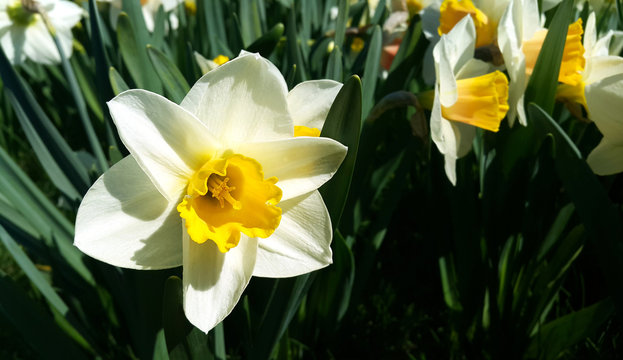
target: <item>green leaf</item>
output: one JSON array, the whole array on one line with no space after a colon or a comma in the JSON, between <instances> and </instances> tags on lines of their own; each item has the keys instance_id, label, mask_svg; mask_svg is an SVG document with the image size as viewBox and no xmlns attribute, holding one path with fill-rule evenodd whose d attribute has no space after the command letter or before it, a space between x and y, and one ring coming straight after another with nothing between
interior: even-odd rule
<instances>
[{"instance_id":1,"label":"green leaf","mask_svg":"<svg viewBox=\"0 0 623 360\"><path fill-rule=\"evenodd\" d=\"M171 100L179 104L190 90L190 88L183 75L171 60L166 57L163 53L152 46L148 45L147 50L150 59L158 75L162 81L165 90L170 96Z\"/></svg>"},{"instance_id":2,"label":"green leaf","mask_svg":"<svg viewBox=\"0 0 623 360\"><path fill-rule=\"evenodd\" d=\"M193 326L186 318L183 308L182 280L176 276L171 276L166 280L165 285L163 301L163 323L166 345L171 359L201 359L212 358L212 354L208 347L208 336Z\"/></svg>"},{"instance_id":3,"label":"green leaf","mask_svg":"<svg viewBox=\"0 0 623 360\"><path fill-rule=\"evenodd\" d=\"M41 274L34 264L5 230L1 225L0 227L0 240L27 277L39 292L43 295L50 305L56 309L62 316L66 315L69 310L68 306L64 302L53 289L50 284Z\"/></svg>"},{"instance_id":4,"label":"green leaf","mask_svg":"<svg viewBox=\"0 0 623 360\"><path fill-rule=\"evenodd\" d=\"M19 288L15 284L7 275L0 271L0 314L11 322L29 345L44 358L73 359L87 359L86 355L68 338L54 322L49 314L45 313L39 304L36 303L30 298Z\"/></svg>"},{"instance_id":5,"label":"green leaf","mask_svg":"<svg viewBox=\"0 0 623 360\"><path fill-rule=\"evenodd\" d=\"M247 47L247 51L256 53L260 53L263 57L268 58L272 53L279 42L284 31L284 25L281 23L277 23L272 29L261 37L256 40L250 45Z\"/></svg>"},{"instance_id":6,"label":"green leaf","mask_svg":"<svg viewBox=\"0 0 623 360\"><path fill-rule=\"evenodd\" d=\"M117 95L124 91L128 90L130 88L129 87L118 72L114 67L110 67L109 70L109 80L113 90L114 94Z\"/></svg>"},{"instance_id":7,"label":"green leaf","mask_svg":"<svg viewBox=\"0 0 623 360\"><path fill-rule=\"evenodd\" d=\"M309 292L307 304L306 318L310 320L307 322L314 328L313 332L319 332L325 339L333 335L339 323L347 311L350 301L350 297L353 286L355 275L355 261L352 253L339 231L335 231L332 245L333 251L333 263L330 267L320 270Z\"/></svg>"},{"instance_id":8,"label":"green leaf","mask_svg":"<svg viewBox=\"0 0 623 360\"><path fill-rule=\"evenodd\" d=\"M338 227L341 216L348 194L358 149L361 121L361 82L358 76L353 75L344 85L334 100L322 130L321 136L331 138L348 147L348 152L339 169L330 181L323 185L320 190L330 215L334 229Z\"/></svg>"},{"instance_id":9,"label":"green leaf","mask_svg":"<svg viewBox=\"0 0 623 360\"><path fill-rule=\"evenodd\" d=\"M74 71L68 59L64 53L63 48L57 35L52 33L51 33L53 40L60 55L62 68L63 68L70 90L76 104L79 116L91 147L92 152L95 156L100 171L104 171L108 169L108 163L103 151L102 147L96 134L91 121L87 112L86 104L83 95L83 91L79 85Z\"/></svg>"},{"instance_id":10,"label":"green leaf","mask_svg":"<svg viewBox=\"0 0 623 360\"><path fill-rule=\"evenodd\" d=\"M19 122L41 165L48 175L53 184L71 200L79 200L83 197L72 182L61 168L52 154L36 131L21 105L11 92L7 92L7 96L12 105Z\"/></svg>"},{"instance_id":11,"label":"green leaf","mask_svg":"<svg viewBox=\"0 0 623 360\"><path fill-rule=\"evenodd\" d=\"M557 173L562 181L565 190L572 201L581 220L586 228L588 236L592 239L601 260L599 264L613 296L619 313L623 313L623 289L620 285L620 279L623 279L623 227L621 219L608 197L606 191L583 159L578 149L556 122L542 109L534 104L530 104L528 108L529 119L534 122L534 126L542 137L552 134L554 142L554 154Z\"/></svg>"},{"instance_id":12,"label":"green leaf","mask_svg":"<svg viewBox=\"0 0 623 360\"><path fill-rule=\"evenodd\" d=\"M332 79L341 83L343 78L342 61L342 55L341 51L338 47L334 47L330 55L329 56L326 73L325 78Z\"/></svg>"},{"instance_id":13,"label":"green leaf","mask_svg":"<svg viewBox=\"0 0 623 360\"><path fill-rule=\"evenodd\" d=\"M609 298L570 314L565 315L546 324L542 327L540 331L531 341L527 351L527 357L548 360L557 359L560 353L574 345L580 341L595 334L602 324L612 316L614 312L614 305L611 299Z\"/></svg>"},{"instance_id":14,"label":"green leaf","mask_svg":"<svg viewBox=\"0 0 623 360\"><path fill-rule=\"evenodd\" d=\"M365 119L374 105L374 96L379 76L381 54L382 48L382 33L381 28L377 25L375 25L371 39L368 45L368 49L363 76L362 101L362 124Z\"/></svg>"},{"instance_id":15,"label":"green leaf","mask_svg":"<svg viewBox=\"0 0 623 360\"><path fill-rule=\"evenodd\" d=\"M47 241L46 245L55 251L59 251L65 259L82 278L90 284L95 284L94 278L82 261L83 254L73 245L73 226L44 195L38 188L14 162L2 148L0 148L0 191L18 212L19 211L30 223Z\"/></svg>"},{"instance_id":16,"label":"green leaf","mask_svg":"<svg viewBox=\"0 0 623 360\"><path fill-rule=\"evenodd\" d=\"M348 18L349 12L349 6L350 0L338 0L338 15L336 24L335 35L335 47L341 49L344 43L345 33L347 25Z\"/></svg>"},{"instance_id":17,"label":"green leaf","mask_svg":"<svg viewBox=\"0 0 623 360\"><path fill-rule=\"evenodd\" d=\"M161 49L164 43L164 40L166 24L165 23L168 16L165 12L162 3L158 8L154 22L154 31L152 34L151 39L153 47L158 48L156 49Z\"/></svg>"},{"instance_id":18,"label":"green leaf","mask_svg":"<svg viewBox=\"0 0 623 360\"><path fill-rule=\"evenodd\" d=\"M133 26L127 14L122 12L118 17L117 30L117 38L120 52L130 74L138 87L158 93L162 93L162 86L158 77L152 75L155 71L149 60L147 53L147 41L140 41L139 34ZM124 4L129 3L134 3L131 1L125 1Z\"/></svg>"},{"instance_id":19,"label":"green leaf","mask_svg":"<svg viewBox=\"0 0 623 360\"><path fill-rule=\"evenodd\" d=\"M526 102L534 102L551 115L554 107L556 90L558 85L558 80L565 42L569 24L573 15L573 0L565 0L559 6L550 25L545 39L526 90L525 96Z\"/></svg>"},{"instance_id":20,"label":"green leaf","mask_svg":"<svg viewBox=\"0 0 623 360\"><path fill-rule=\"evenodd\" d=\"M267 359L285 332L290 322L297 311L303 299L307 293L316 274L311 273L292 278L278 279L274 281L274 285L273 293L262 317L262 319L255 332L253 352L249 354L251 359Z\"/></svg>"},{"instance_id":21,"label":"green leaf","mask_svg":"<svg viewBox=\"0 0 623 360\"><path fill-rule=\"evenodd\" d=\"M219 0L205 0L202 5L203 5L205 19L207 26L207 35L209 47L209 58L214 58L220 55L224 55L230 57L234 55L227 45L228 41L226 30L224 25L223 14L221 3Z\"/></svg>"},{"instance_id":22,"label":"green leaf","mask_svg":"<svg viewBox=\"0 0 623 360\"><path fill-rule=\"evenodd\" d=\"M3 82L5 91L9 94L12 102L19 105L24 116L18 115L18 120L27 120L29 129L27 135L32 135L27 139L34 141L30 145L37 148L44 146L60 170L71 183L79 194L85 194L90 185L90 181L85 167L81 164L76 155L38 104L32 92L15 72L1 48L0 50L0 76ZM40 149L42 156L45 151ZM66 189L70 194L72 190ZM56 172L51 172L50 176ZM59 182L64 181L59 178Z\"/></svg>"},{"instance_id":23,"label":"green leaf","mask_svg":"<svg viewBox=\"0 0 623 360\"><path fill-rule=\"evenodd\" d=\"M286 47L288 63L286 64L297 65L296 80L297 83L307 80L306 67L301 50L301 40L297 32L296 19L296 13L294 8L291 8L288 12L288 16L286 22Z\"/></svg>"},{"instance_id":24,"label":"green leaf","mask_svg":"<svg viewBox=\"0 0 623 360\"><path fill-rule=\"evenodd\" d=\"M257 2L253 1L239 0L239 11L238 13L240 18L241 32L242 37L245 44L250 44L255 40L261 35L261 31L260 18L257 6Z\"/></svg>"}]
</instances>

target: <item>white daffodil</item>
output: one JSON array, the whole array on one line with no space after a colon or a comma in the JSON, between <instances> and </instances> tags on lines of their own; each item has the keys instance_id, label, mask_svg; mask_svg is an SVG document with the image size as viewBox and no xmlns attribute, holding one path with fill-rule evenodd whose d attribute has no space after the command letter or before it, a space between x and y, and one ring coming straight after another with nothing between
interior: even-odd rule
<instances>
[{"instance_id":1,"label":"white daffodil","mask_svg":"<svg viewBox=\"0 0 623 360\"><path fill-rule=\"evenodd\" d=\"M490 72L492 68L490 64L473 58L476 38L476 31L471 17L466 16L447 34L441 37L433 52L436 74L435 94L430 123L432 138L445 160L445 172L452 184L456 184L456 160L466 155L471 149L476 127L496 132L508 109L507 99L508 93L508 81L503 73L499 71Z\"/></svg>"},{"instance_id":2,"label":"white daffodil","mask_svg":"<svg viewBox=\"0 0 623 360\"><path fill-rule=\"evenodd\" d=\"M333 100L342 87L341 83L331 80L319 80L303 82L294 87L287 95L288 108L293 119L294 125L294 137L305 136L319 137Z\"/></svg>"},{"instance_id":3,"label":"white daffodil","mask_svg":"<svg viewBox=\"0 0 623 360\"><path fill-rule=\"evenodd\" d=\"M147 29L151 32L154 31L156 15L157 15L159 8L162 5L164 12L169 14L169 22L172 29L177 29L180 21L174 11L180 3L184 3L184 0L140 0L143 15ZM109 14L112 27L116 28L117 21L118 17L122 10L122 0L99 0L101 1L110 3L110 9Z\"/></svg>"},{"instance_id":4,"label":"white daffodil","mask_svg":"<svg viewBox=\"0 0 623 360\"><path fill-rule=\"evenodd\" d=\"M518 116L521 125L527 124L524 106L524 94L529 78L534 68L548 30L542 27L542 20L538 8L537 0L512 0L500 20L498 28L498 45L501 52L510 78L509 101L510 108L508 117L511 127ZM569 26L558 80L564 84L576 85L581 79L581 72L584 67L583 49L581 40L582 30L581 18Z\"/></svg>"},{"instance_id":5,"label":"white daffodil","mask_svg":"<svg viewBox=\"0 0 623 360\"><path fill-rule=\"evenodd\" d=\"M497 26L500 19L510 0L444 0L440 8L440 24L438 30L439 34L446 34L464 17L468 15L472 17L476 31L476 47L486 46L495 44L495 40L497 36Z\"/></svg>"},{"instance_id":6,"label":"white daffodil","mask_svg":"<svg viewBox=\"0 0 623 360\"><path fill-rule=\"evenodd\" d=\"M84 197L77 214L75 245L90 256L116 266L137 269L159 269L183 266L184 310L189 321L206 333L231 312L252 276L269 277L290 277L313 271L332 263L332 229L328 212L317 189L333 176L345 156L347 148L332 139L317 137L294 137L293 118L321 116L333 97L322 95L322 87L316 87L317 92L306 92L308 107L290 112L296 93L288 94L286 83L276 67L257 54L243 53L202 77L179 105L146 90L128 90L107 103L121 138L130 154L101 176Z\"/></svg>"},{"instance_id":7,"label":"white daffodil","mask_svg":"<svg viewBox=\"0 0 623 360\"><path fill-rule=\"evenodd\" d=\"M476 47L484 47L491 46L495 43L497 26L499 20L509 1L510 0L430 0L427 7L425 7L421 13L424 34L430 43L430 44L424 56L423 67L423 78L427 84L432 84L436 81L433 77L435 72L433 71L434 65L432 59L432 49L439 40L440 36L449 32L460 20L466 16L471 16L476 28Z\"/></svg>"},{"instance_id":8,"label":"white daffodil","mask_svg":"<svg viewBox=\"0 0 623 360\"><path fill-rule=\"evenodd\" d=\"M588 17L584 36L584 49L583 58L585 66L579 70L579 74L575 83L564 83L559 86L557 92L557 99L562 101L580 104L587 110L590 118L596 106L590 106L587 102L586 95L592 88L600 86L597 82L605 78L623 73L623 58L615 55L610 55L610 45L614 32L610 31L604 36L598 39L597 34L595 17L595 13L591 13Z\"/></svg>"},{"instance_id":9,"label":"white daffodil","mask_svg":"<svg viewBox=\"0 0 623 360\"><path fill-rule=\"evenodd\" d=\"M79 22L84 12L82 8L70 1L58 0L42 0L31 2L16 0L0 0L0 42L4 52L12 64L21 64L26 57L35 62L48 65L61 62L60 55L51 35L39 12L45 12L58 37L62 50L67 57L71 57L73 36L70 29Z\"/></svg>"},{"instance_id":10,"label":"white daffodil","mask_svg":"<svg viewBox=\"0 0 623 360\"><path fill-rule=\"evenodd\" d=\"M593 171L599 175L609 175L623 172L623 119L621 115L623 112L623 72L619 74L601 79L601 80L587 87L586 94L586 100L588 105L591 118L604 136L598 146L587 156L587 162Z\"/></svg>"},{"instance_id":11,"label":"white daffodil","mask_svg":"<svg viewBox=\"0 0 623 360\"><path fill-rule=\"evenodd\" d=\"M195 50L194 54L195 60L201 71L203 75L204 75L210 71L215 69L221 65L229 61L229 57L222 55L220 55L215 58L211 60L207 59L197 52Z\"/></svg>"}]
</instances>

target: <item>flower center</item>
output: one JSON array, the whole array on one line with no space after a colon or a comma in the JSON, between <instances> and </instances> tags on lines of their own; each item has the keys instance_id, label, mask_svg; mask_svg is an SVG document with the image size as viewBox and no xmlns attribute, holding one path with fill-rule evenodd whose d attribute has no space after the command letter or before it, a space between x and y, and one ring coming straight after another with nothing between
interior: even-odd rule
<instances>
[{"instance_id":1,"label":"flower center","mask_svg":"<svg viewBox=\"0 0 623 360\"><path fill-rule=\"evenodd\" d=\"M228 186L227 183L230 179L226 177L226 179L216 174L211 174L207 181L208 190L211 193L213 198L215 198L219 201L221 208L224 208L226 200L235 210L241 210L241 204L239 200L234 199L230 192L234 191L237 188Z\"/></svg>"},{"instance_id":2,"label":"flower center","mask_svg":"<svg viewBox=\"0 0 623 360\"><path fill-rule=\"evenodd\" d=\"M475 25L477 38L476 43L476 47L485 46L494 43L497 24L492 21L479 9L475 6L471 0L445 0L440 7L440 25L438 29L439 35L446 34L451 31L456 24L467 15L471 16Z\"/></svg>"},{"instance_id":3,"label":"flower center","mask_svg":"<svg viewBox=\"0 0 623 360\"><path fill-rule=\"evenodd\" d=\"M581 37L583 32L582 27L582 20L579 19L569 26L565 44L563 54L558 81L570 85L576 85L582 81L582 73L585 67L584 48L581 41ZM533 71L540 51L547 33L545 29L535 33L533 37L522 44L522 49L526 58L526 73L529 77Z\"/></svg>"},{"instance_id":4,"label":"flower center","mask_svg":"<svg viewBox=\"0 0 623 360\"><path fill-rule=\"evenodd\" d=\"M319 137L321 132L320 129L316 128L312 128L305 126L294 126L294 135L295 137L304 136Z\"/></svg>"},{"instance_id":5,"label":"flower center","mask_svg":"<svg viewBox=\"0 0 623 360\"><path fill-rule=\"evenodd\" d=\"M496 71L488 74L473 78L457 80L457 84L458 98L455 104L449 107L442 106L442 113L443 117L449 120L458 121L492 131L497 132L499 128L499 124L506 114L509 108L508 103L508 80L504 74L499 71Z\"/></svg>"},{"instance_id":6,"label":"flower center","mask_svg":"<svg viewBox=\"0 0 623 360\"><path fill-rule=\"evenodd\" d=\"M281 200L282 192L275 184L279 180L275 177L264 179L261 165L253 159L239 154L235 154L209 160L190 178L187 193L177 208L180 215L185 221L186 230L193 241L200 243L213 240L223 254L238 245L241 233L251 237L267 238L274 232L280 223L282 210L275 205Z\"/></svg>"},{"instance_id":7,"label":"flower center","mask_svg":"<svg viewBox=\"0 0 623 360\"><path fill-rule=\"evenodd\" d=\"M11 4L7 5L6 11L9 18L12 22L19 25L28 26L36 21L35 14L23 7L23 6L20 0L16 0Z\"/></svg>"}]
</instances>

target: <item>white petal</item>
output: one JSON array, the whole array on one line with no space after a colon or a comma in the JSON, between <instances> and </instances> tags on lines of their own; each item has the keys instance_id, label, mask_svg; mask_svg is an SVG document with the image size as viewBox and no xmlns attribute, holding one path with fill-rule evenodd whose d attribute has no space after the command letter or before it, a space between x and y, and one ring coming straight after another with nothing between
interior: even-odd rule
<instances>
[{"instance_id":1,"label":"white petal","mask_svg":"<svg viewBox=\"0 0 623 360\"><path fill-rule=\"evenodd\" d=\"M3 10L6 8L6 4L2 4L1 0L0 3L0 14L0 33L6 28L12 25L12 21L9 17L7 13L7 12Z\"/></svg>"},{"instance_id":2,"label":"white petal","mask_svg":"<svg viewBox=\"0 0 623 360\"><path fill-rule=\"evenodd\" d=\"M583 40L583 44L585 51L585 58L596 55L593 51L596 50L595 45L597 41L597 34L595 20L595 16L594 12L591 12L587 20L584 31ZM607 54L602 55L608 55Z\"/></svg>"},{"instance_id":3,"label":"white petal","mask_svg":"<svg viewBox=\"0 0 623 360\"><path fill-rule=\"evenodd\" d=\"M212 134L226 146L245 142L264 141L293 136L293 124L287 109L286 97L287 93L287 87L282 75L274 65L257 54L237 57L203 76L193 87L182 102L181 106L188 110L208 126Z\"/></svg>"},{"instance_id":4,"label":"white petal","mask_svg":"<svg viewBox=\"0 0 623 360\"><path fill-rule=\"evenodd\" d=\"M341 88L342 84L332 80L316 80L303 82L294 87L287 95L288 108L293 120L294 125L300 125L312 128L322 129L328 113L332 104Z\"/></svg>"},{"instance_id":5,"label":"white petal","mask_svg":"<svg viewBox=\"0 0 623 360\"><path fill-rule=\"evenodd\" d=\"M54 26L57 30L61 29L70 29L78 23L82 17L85 11L79 6L72 2L68 1L55 1L54 6L48 13L50 20Z\"/></svg>"},{"instance_id":6,"label":"white petal","mask_svg":"<svg viewBox=\"0 0 623 360\"><path fill-rule=\"evenodd\" d=\"M28 58L35 62L48 65L55 64L60 62L60 55L52 38L42 20L39 18L36 22L26 27L25 34L26 42L25 40L23 51ZM40 15L34 15L38 17Z\"/></svg>"},{"instance_id":7,"label":"white petal","mask_svg":"<svg viewBox=\"0 0 623 360\"><path fill-rule=\"evenodd\" d=\"M445 45L446 37L443 36L433 51L435 62L437 80L439 85L438 86L439 92L435 95L439 97L440 104L447 107L452 106L458 99L458 92L453 67L448 57Z\"/></svg>"},{"instance_id":8,"label":"white petal","mask_svg":"<svg viewBox=\"0 0 623 360\"><path fill-rule=\"evenodd\" d=\"M279 180L276 185L283 191L282 201L307 193L318 188L332 177L339 167L346 155L347 148L335 140L319 137L299 137L282 140L277 140L269 142L242 144L235 151L247 156L252 157L262 165L266 178L276 176Z\"/></svg>"},{"instance_id":9,"label":"white petal","mask_svg":"<svg viewBox=\"0 0 623 360\"><path fill-rule=\"evenodd\" d=\"M611 76L621 74L623 73L623 58L618 56L609 56L602 56L592 57L586 60L586 67L583 76L585 84L590 84Z\"/></svg>"},{"instance_id":10,"label":"white petal","mask_svg":"<svg viewBox=\"0 0 623 360\"><path fill-rule=\"evenodd\" d=\"M318 190L310 193L279 204L283 211L281 223L273 235L265 239L259 239L256 265L253 272L254 276L277 278L296 276L320 269L332 263L332 253L330 245L332 238L332 231L330 217Z\"/></svg>"},{"instance_id":11,"label":"white petal","mask_svg":"<svg viewBox=\"0 0 623 360\"><path fill-rule=\"evenodd\" d=\"M443 36L433 51L434 58L436 63L437 77L439 84L439 92L440 102L443 106L450 107L457 101L458 95L455 74L473 57L476 35L474 26L470 16L465 16L449 33Z\"/></svg>"},{"instance_id":12,"label":"white petal","mask_svg":"<svg viewBox=\"0 0 623 360\"><path fill-rule=\"evenodd\" d=\"M617 141L623 142L623 121L621 117L623 113L623 73L603 79L600 81L586 86L585 90L585 94L587 102L589 117L593 120L604 137Z\"/></svg>"},{"instance_id":13,"label":"white petal","mask_svg":"<svg viewBox=\"0 0 623 360\"><path fill-rule=\"evenodd\" d=\"M5 32L0 35L0 41L2 48L5 53L11 64L20 64L24 60L25 56L23 49L25 41L25 27L14 26L5 30Z\"/></svg>"},{"instance_id":14,"label":"white petal","mask_svg":"<svg viewBox=\"0 0 623 360\"><path fill-rule=\"evenodd\" d=\"M149 6L143 6L142 8L142 12L146 27L148 31L153 32L155 24L155 12L152 12L152 11ZM157 12L157 7L156 10Z\"/></svg>"},{"instance_id":15,"label":"white petal","mask_svg":"<svg viewBox=\"0 0 623 360\"><path fill-rule=\"evenodd\" d=\"M476 38L476 31L471 16L466 16L458 22L449 33L444 36L446 39L444 45L449 62L454 72L458 71L468 61L473 58Z\"/></svg>"},{"instance_id":16,"label":"white petal","mask_svg":"<svg viewBox=\"0 0 623 360\"><path fill-rule=\"evenodd\" d=\"M223 320L234 308L247 285L252 275L256 260L257 248L257 239L247 237L242 234L239 245L224 254L220 252L214 242L209 240L202 244L197 243L190 239L184 230L183 261L184 259L183 272L184 308L186 316L191 323L206 333Z\"/></svg>"},{"instance_id":17,"label":"white petal","mask_svg":"<svg viewBox=\"0 0 623 360\"><path fill-rule=\"evenodd\" d=\"M177 6L177 5L182 3L185 1L181 0L163 0L161 1L164 11L167 12L174 10Z\"/></svg>"},{"instance_id":18,"label":"white petal","mask_svg":"<svg viewBox=\"0 0 623 360\"><path fill-rule=\"evenodd\" d=\"M178 200L192 174L206 162L220 146L204 125L191 114L178 105L159 95L143 90L136 89L124 92L108 102L109 109L123 142L158 189L168 200L174 201Z\"/></svg>"},{"instance_id":19,"label":"white petal","mask_svg":"<svg viewBox=\"0 0 623 360\"><path fill-rule=\"evenodd\" d=\"M470 59L457 71L455 76L457 80L471 78L481 76L493 71L495 69L493 65L487 62L477 59L473 58Z\"/></svg>"},{"instance_id":20,"label":"white petal","mask_svg":"<svg viewBox=\"0 0 623 360\"><path fill-rule=\"evenodd\" d=\"M169 203L156 189L131 155L120 161L103 174L89 190L82 201L77 214L74 245L89 256L116 266L137 269L159 269L175 267L182 265L182 221L176 209L177 202Z\"/></svg>"},{"instance_id":21,"label":"white petal","mask_svg":"<svg viewBox=\"0 0 623 360\"><path fill-rule=\"evenodd\" d=\"M431 112L430 124L431 130L431 137L442 154L452 154L456 159L457 147L455 133L449 121L443 118L441 106L438 94L436 91L433 105Z\"/></svg>"},{"instance_id":22,"label":"white petal","mask_svg":"<svg viewBox=\"0 0 623 360\"><path fill-rule=\"evenodd\" d=\"M456 157L455 157L451 155L444 155L444 169L448 179L452 184L454 186L456 186L457 179L456 172Z\"/></svg>"},{"instance_id":23,"label":"white petal","mask_svg":"<svg viewBox=\"0 0 623 360\"><path fill-rule=\"evenodd\" d=\"M603 138L599 145L591 152L587 158L587 162L593 171L595 173L599 175L610 175L623 172L623 142L612 143Z\"/></svg>"}]
</instances>

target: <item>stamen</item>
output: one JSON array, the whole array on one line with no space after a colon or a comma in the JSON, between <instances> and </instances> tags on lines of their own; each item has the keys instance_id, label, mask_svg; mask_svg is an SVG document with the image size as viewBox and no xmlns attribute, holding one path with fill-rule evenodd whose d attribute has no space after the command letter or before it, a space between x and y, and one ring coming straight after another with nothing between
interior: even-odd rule
<instances>
[{"instance_id":1,"label":"stamen","mask_svg":"<svg viewBox=\"0 0 623 360\"><path fill-rule=\"evenodd\" d=\"M222 181L219 176L211 175L209 178L207 183L209 192L211 193L213 198L215 198L219 201L221 208L224 208L226 200L235 210L240 210L242 206L241 207L241 202L237 200L231 196L230 192L236 189L236 187L226 185L230 178L224 178Z\"/></svg>"}]
</instances>

